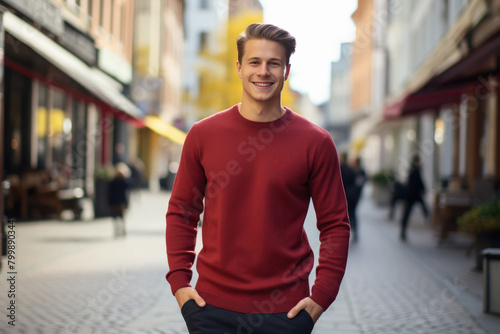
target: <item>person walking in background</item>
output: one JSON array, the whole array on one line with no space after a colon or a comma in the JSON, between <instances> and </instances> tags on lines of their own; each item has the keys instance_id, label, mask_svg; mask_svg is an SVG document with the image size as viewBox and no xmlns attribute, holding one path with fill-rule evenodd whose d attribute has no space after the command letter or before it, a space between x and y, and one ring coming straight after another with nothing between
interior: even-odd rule
<instances>
[{"instance_id":1,"label":"person walking in background","mask_svg":"<svg viewBox=\"0 0 500 334\"><path fill-rule=\"evenodd\" d=\"M124 162L118 162L115 167L115 176L108 186L108 201L113 221L115 237L124 236L126 235L126 229L124 215L125 211L128 206L128 199L130 187L131 187L129 179L130 175L130 170Z\"/></svg>"},{"instance_id":2,"label":"person walking in background","mask_svg":"<svg viewBox=\"0 0 500 334\"><path fill-rule=\"evenodd\" d=\"M357 209L358 204L362 194L362 191L367 179L365 170L362 166L360 157L356 157L354 161L353 169L355 174L354 185L354 193L352 202L352 208L350 212L350 216L349 216L351 224L351 229L353 229L353 233L354 241L357 241L359 236L358 230ZM354 229L352 227L353 225Z\"/></svg>"},{"instance_id":3,"label":"person walking in background","mask_svg":"<svg viewBox=\"0 0 500 334\"><path fill-rule=\"evenodd\" d=\"M395 213L397 203L402 201L406 203L407 195L408 197L408 192L407 188L405 184L397 180L395 180L392 187L390 205L388 219L393 221L394 217L394 211Z\"/></svg>"},{"instance_id":4,"label":"person walking in background","mask_svg":"<svg viewBox=\"0 0 500 334\"><path fill-rule=\"evenodd\" d=\"M355 207L357 200L356 175L355 169L351 167L348 162L348 157L347 153L343 152L340 156L340 167L344 190L345 191L348 207L348 214L350 223L351 233L354 241L358 240L357 239L357 223L355 215Z\"/></svg>"},{"instance_id":5,"label":"person walking in background","mask_svg":"<svg viewBox=\"0 0 500 334\"><path fill-rule=\"evenodd\" d=\"M190 333L216 334L227 333L279 334L310 333L319 317L335 300L345 271L350 235L346 200L342 184L337 152L330 134L281 104L281 92L290 72L290 56L295 50L295 38L286 31L273 25L256 23L248 26L237 40L238 58L235 68L242 82L243 92L241 103L198 122L189 130L183 149L166 216L166 243L169 268L166 278L177 301ZM314 284L310 292L308 278L314 264L314 256L303 226L311 198L314 205L320 237L319 263ZM195 249L198 224L202 211L204 215L202 231L203 249L196 255ZM192 267L197 255L198 278L196 288L191 287Z\"/></svg>"},{"instance_id":6,"label":"person walking in background","mask_svg":"<svg viewBox=\"0 0 500 334\"><path fill-rule=\"evenodd\" d=\"M411 166L406 187L406 199L404 211L401 221L401 231L400 236L401 240L405 241L407 236L406 237L406 232L409 219L412 209L415 203L420 203L425 216L428 218L429 214L426 204L422 196L425 194L425 186L422 179L421 174L421 163L419 155L415 155L412 159Z\"/></svg>"}]
</instances>

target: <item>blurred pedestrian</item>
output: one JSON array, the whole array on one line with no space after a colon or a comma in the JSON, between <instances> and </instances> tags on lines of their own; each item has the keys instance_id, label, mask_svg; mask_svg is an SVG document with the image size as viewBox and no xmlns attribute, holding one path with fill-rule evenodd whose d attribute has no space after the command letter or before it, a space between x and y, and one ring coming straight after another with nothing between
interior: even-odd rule
<instances>
[{"instance_id":1,"label":"blurred pedestrian","mask_svg":"<svg viewBox=\"0 0 500 334\"><path fill-rule=\"evenodd\" d=\"M290 55L295 51L295 38L286 31L270 24L255 23L248 26L237 40L238 58L235 67L244 87L241 103L196 123L187 135L167 212L166 240L169 269L166 277L180 307L190 333L216 334L225 333L311 333L314 323L336 298L345 269L349 242L349 227L346 201L342 185L337 152L330 134L281 104L281 92L290 72ZM321 242L316 280L310 293L308 279L314 264L314 256L303 226L311 198L314 205ZM202 231L203 247L199 254L195 253L198 224L202 211L204 215ZM191 287L192 267L197 254L198 280L195 288Z\"/></svg>"},{"instance_id":2,"label":"blurred pedestrian","mask_svg":"<svg viewBox=\"0 0 500 334\"><path fill-rule=\"evenodd\" d=\"M108 186L108 202L113 220L114 232L115 237L124 236L126 235L126 230L124 214L126 209L128 206L128 199L130 187L130 170L125 163L121 162L116 164L115 169L115 176Z\"/></svg>"},{"instance_id":3,"label":"blurred pedestrian","mask_svg":"<svg viewBox=\"0 0 500 334\"><path fill-rule=\"evenodd\" d=\"M395 180L392 187L389 214L388 218L391 220L394 218L394 214L396 207L397 203L401 201L406 203L408 192L407 188L405 184L397 180Z\"/></svg>"},{"instance_id":4,"label":"blurred pedestrian","mask_svg":"<svg viewBox=\"0 0 500 334\"><path fill-rule=\"evenodd\" d=\"M407 236L406 237L406 232L409 219L412 209L415 203L420 203L425 216L428 218L429 214L426 204L423 197L425 193L425 186L422 179L421 174L421 163L419 155L415 155L412 159L411 166L406 187L406 199L404 211L401 222L401 227L400 236L401 240L405 241Z\"/></svg>"},{"instance_id":5,"label":"blurred pedestrian","mask_svg":"<svg viewBox=\"0 0 500 334\"><path fill-rule=\"evenodd\" d=\"M348 213L350 224L351 234L355 242L357 239L357 227L355 213L355 207L357 198L356 177L356 173L353 167L349 166L347 153L343 152L340 156L340 167L343 184L347 202L348 208Z\"/></svg>"},{"instance_id":6,"label":"blurred pedestrian","mask_svg":"<svg viewBox=\"0 0 500 334\"><path fill-rule=\"evenodd\" d=\"M352 207L350 215L351 230L353 234L354 241L357 241L359 236L358 230L357 207L362 194L363 189L367 179L365 170L362 166L360 157L356 157L354 161L353 169L355 174L354 187L354 194L352 202Z\"/></svg>"},{"instance_id":7,"label":"blurred pedestrian","mask_svg":"<svg viewBox=\"0 0 500 334\"><path fill-rule=\"evenodd\" d=\"M145 167L143 162L140 158L136 157L136 158L132 160L130 164L128 164L131 173L130 178L130 199L134 201L140 200L140 194L141 190L145 187L147 183L144 178L145 174Z\"/></svg>"}]
</instances>

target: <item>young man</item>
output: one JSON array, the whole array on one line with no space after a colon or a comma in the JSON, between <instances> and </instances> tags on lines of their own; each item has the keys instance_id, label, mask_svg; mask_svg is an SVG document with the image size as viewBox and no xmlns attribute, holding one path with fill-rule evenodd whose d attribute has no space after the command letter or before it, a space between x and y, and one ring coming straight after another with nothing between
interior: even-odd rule
<instances>
[{"instance_id":1,"label":"young man","mask_svg":"<svg viewBox=\"0 0 500 334\"><path fill-rule=\"evenodd\" d=\"M281 92L290 70L290 56L295 50L295 38L286 31L270 24L251 24L237 40L238 53L237 70L243 86L243 94L241 103L196 123L189 132L185 142L167 213L166 241L169 270L166 276L191 333L215 334L228 333L311 333L314 323L336 298L345 269L348 251L349 229L346 200L342 184L337 154L333 141L328 133L281 105ZM310 293L308 278L313 266L314 257L303 226L311 197L315 208L321 243L316 281ZM204 214L202 234L203 247L197 258L198 279L196 289L190 286L195 253L197 226L202 210Z\"/></svg>"}]
</instances>

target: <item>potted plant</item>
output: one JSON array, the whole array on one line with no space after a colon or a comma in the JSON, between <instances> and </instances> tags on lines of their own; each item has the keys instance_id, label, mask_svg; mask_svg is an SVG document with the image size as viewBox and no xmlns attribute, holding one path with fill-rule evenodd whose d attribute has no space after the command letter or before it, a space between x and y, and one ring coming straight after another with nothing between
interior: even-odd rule
<instances>
[{"instance_id":1,"label":"potted plant","mask_svg":"<svg viewBox=\"0 0 500 334\"><path fill-rule=\"evenodd\" d=\"M472 208L458 218L457 222L459 230L469 233L475 238L476 263L476 269L482 270L482 257L481 253L484 248L500 247L500 199L496 198L486 203L472 207Z\"/></svg>"},{"instance_id":2,"label":"potted plant","mask_svg":"<svg viewBox=\"0 0 500 334\"><path fill-rule=\"evenodd\" d=\"M394 176L394 172L390 170L383 170L374 174L370 177L373 186L372 191L372 195L374 200L377 205L382 206L387 205L390 203L392 191L392 187L394 183L395 178Z\"/></svg>"}]
</instances>

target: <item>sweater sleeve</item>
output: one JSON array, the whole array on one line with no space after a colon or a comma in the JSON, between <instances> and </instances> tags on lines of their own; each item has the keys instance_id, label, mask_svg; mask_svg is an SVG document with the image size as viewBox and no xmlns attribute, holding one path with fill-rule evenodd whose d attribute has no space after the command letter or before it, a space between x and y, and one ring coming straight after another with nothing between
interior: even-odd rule
<instances>
[{"instance_id":1,"label":"sweater sleeve","mask_svg":"<svg viewBox=\"0 0 500 334\"><path fill-rule=\"evenodd\" d=\"M166 215L166 246L169 269L166 278L170 285L173 294L179 288L190 286L190 282L192 277L192 266L196 256L195 252L196 240L200 215L203 210L203 204L204 192L206 181L204 170L200 162L200 155L195 124L188 133L183 148L179 168L175 180Z\"/></svg>"},{"instance_id":2,"label":"sweater sleeve","mask_svg":"<svg viewBox=\"0 0 500 334\"><path fill-rule=\"evenodd\" d=\"M329 135L325 135L321 146L315 153L313 165L310 175L309 188L317 218L317 227L320 232L320 242L319 261L316 270L316 279L312 288L311 298L326 310L336 299L345 270L348 252L350 231L346 199L342 182L337 152L333 141Z\"/></svg>"}]
</instances>

